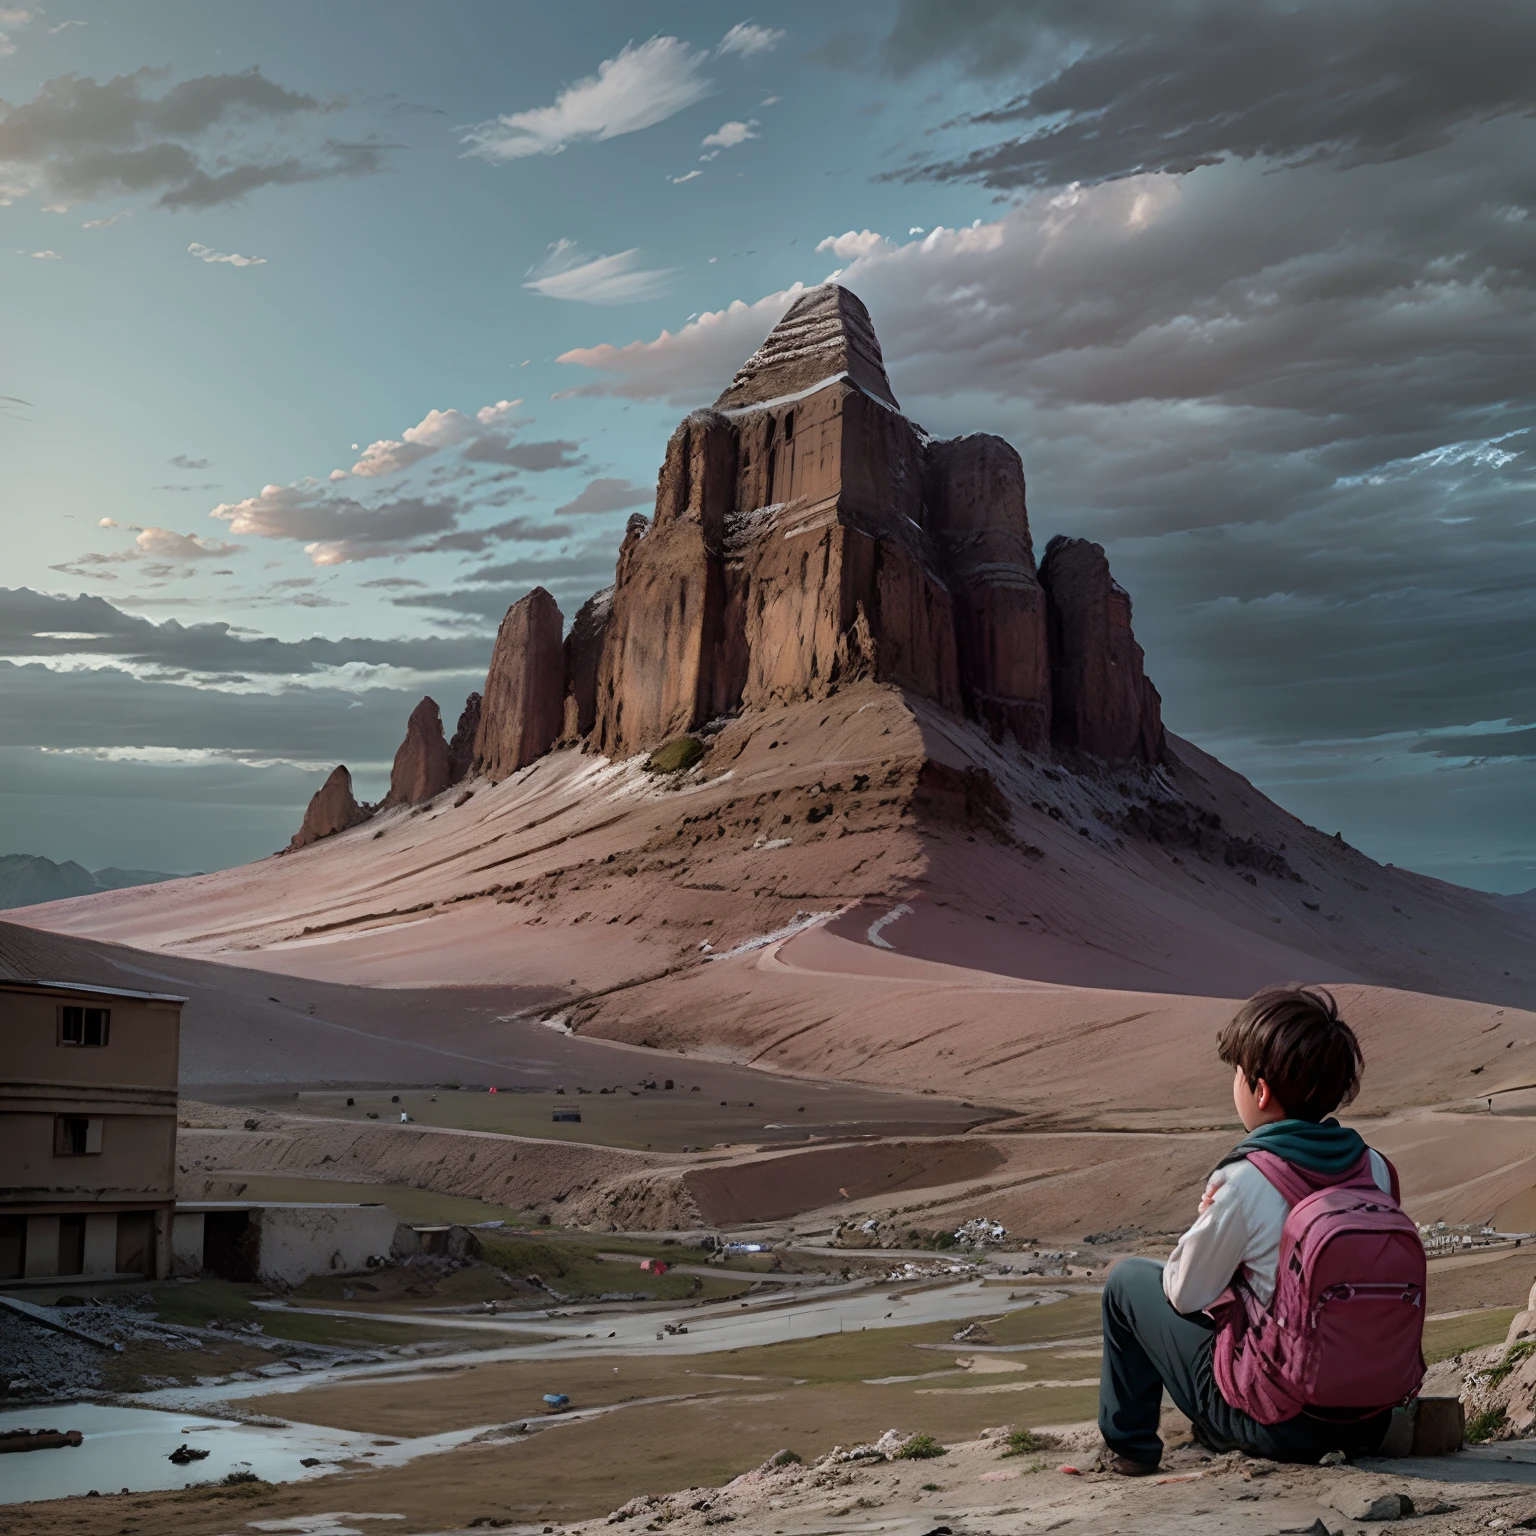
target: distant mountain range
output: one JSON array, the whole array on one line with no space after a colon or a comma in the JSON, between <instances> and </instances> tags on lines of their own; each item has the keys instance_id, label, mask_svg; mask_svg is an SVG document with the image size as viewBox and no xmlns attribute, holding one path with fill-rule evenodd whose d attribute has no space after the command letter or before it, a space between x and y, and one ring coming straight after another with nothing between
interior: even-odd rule
<instances>
[{"instance_id":1,"label":"distant mountain range","mask_svg":"<svg viewBox=\"0 0 1536 1536\"><path fill-rule=\"evenodd\" d=\"M14 908L181 878L177 875L156 871L110 867L91 871L72 861L56 863L42 856L26 854L0 855L0 909Z\"/></svg>"}]
</instances>

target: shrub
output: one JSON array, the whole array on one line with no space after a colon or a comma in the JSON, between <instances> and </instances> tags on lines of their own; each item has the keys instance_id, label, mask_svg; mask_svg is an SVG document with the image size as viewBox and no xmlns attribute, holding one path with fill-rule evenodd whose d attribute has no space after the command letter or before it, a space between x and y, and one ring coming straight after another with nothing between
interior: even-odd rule
<instances>
[{"instance_id":1,"label":"shrub","mask_svg":"<svg viewBox=\"0 0 1536 1536\"><path fill-rule=\"evenodd\" d=\"M947 1449L929 1434L920 1433L912 1436L895 1454L893 1459L932 1459L947 1454Z\"/></svg>"},{"instance_id":2,"label":"shrub","mask_svg":"<svg viewBox=\"0 0 1536 1536\"><path fill-rule=\"evenodd\" d=\"M684 736L667 743L651 754L646 763L647 770L657 773L674 773L683 771L691 767L701 759L705 750L702 742L691 736Z\"/></svg>"},{"instance_id":3,"label":"shrub","mask_svg":"<svg viewBox=\"0 0 1536 1536\"><path fill-rule=\"evenodd\" d=\"M787 1448L780 1451L770 1458L769 1465L775 1467L781 1467L793 1464L799 1464L803 1462L803 1458L793 1450Z\"/></svg>"},{"instance_id":4,"label":"shrub","mask_svg":"<svg viewBox=\"0 0 1536 1536\"><path fill-rule=\"evenodd\" d=\"M1059 1443L1054 1436L1037 1433L1026 1428L1012 1431L1007 1438L1002 1454L1004 1458L1032 1454L1055 1448Z\"/></svg>"},{"instance_id":5,"label":"shrub","mask_svg":"<svg viewBox=\"0 0 1536 1536\"><path fill-rule=\"evenodd\" d=\"M1466 1430L1466 1441L1472 1444L1482 1443L1497 1437L1505 1426L1506 1412L1503 1408L1494 1408L1478 1414L1468 1423Z\"/></svg>"}]
</instances>

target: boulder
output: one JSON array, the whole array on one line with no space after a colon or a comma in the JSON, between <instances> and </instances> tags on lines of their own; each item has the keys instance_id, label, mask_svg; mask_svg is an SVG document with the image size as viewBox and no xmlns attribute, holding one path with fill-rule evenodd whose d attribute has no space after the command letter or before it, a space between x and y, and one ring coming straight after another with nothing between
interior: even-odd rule
<instances>
[{"instance_id":1,"label":"boulder","mask_svg":"<svg viewBox=\"0 0 1536 1536\"><path fill-rule=\"evenodd\" d=\"M475 769L494 781L504 778L546 753L558 739L563 721L564 664L562 652L563 616L551 593L538 586L508 610L500 626L487 677L475 747Z\"/></svg>"},{"instance_id":2,"label":"boulder","mask_svg":"<svg viewBox=\"0 0 1536 1536\"><path fill-rule=\"evenodd\" d=\"M452 739L448 744L450 784L457 783L467 776L473 765L482 709L482 694L473 691L467 698Z\"/></svg>"},{"instance_id":3,"label":"boulder","mask_svg":"<svg viewBox=\"0 0 1536 1536\"><path fill-rule=\"evenodd\" d=\"M448 744L444 736L439 707L431 697L424 697L409 716L405 738L393 759L390 788L380 808L424 803L443 791L453 782Z\"/></svg>"},{"instance_id":4,"label":"boulder","mask_svg":"<svg viewBox=\"0 0 1536 1536\"><path fill-rule=\"evenodd\" d=\"M596 723L598 674L606 632L612 613L614 588L610 586L595 594L582 605L563 644L565 692L563 725L560 740L574 742L587 735Z\"/></svg>"},{"instance_id":5,"label":"boulder","mask_svg":"<svg viewBox=\"0 0 1536 1536\"><path fill-rule=\"evenodd\" d=\"M338 765L312 797L307 808L300 828L291 839L289 849L299 849L366 821L372 814L372 807L360 805L354 798L350 773L345 765Z\"/></svg>"},{"instance_id":6,"label":"boulder","mask_svg":"<svg viewBox=\"0 0 1536 1536\"><path fill-rule=\"evenodd\" d=\"M1063 751L1112 760L1163 761L1164 741L1159 695L1143 671L1143 653L1132 632L1130 596L1113 578L1102 546L1089 541L1056 536L1047 547L1038 575L1046 596L1051 680L1051 731L1054 744Z\"/></svg>"}]
</instances>

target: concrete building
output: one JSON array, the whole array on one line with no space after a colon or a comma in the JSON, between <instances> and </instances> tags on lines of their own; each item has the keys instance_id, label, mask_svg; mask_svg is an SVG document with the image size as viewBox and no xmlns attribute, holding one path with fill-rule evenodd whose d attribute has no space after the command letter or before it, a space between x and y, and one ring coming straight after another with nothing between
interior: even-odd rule
<instances>
[{"instance_id":1,"label":"concrete building","mask_svg":"<svg viewBox=\"0 0 1536 1536\"><path fill-rule=\"evenodd\" d=\"M222 1278L284 1287L300 1284L312 1275L355 1273L420 1252L418 1235L383 1204L213 1201L180 1203L175 1209L172 1246L172 1273L190 1279L209 1272Z\"/></svg>"},{"instance_id":2,"label":"concrete building","mask_svg":"<svg viewBox=\"0 0 1536 1536\"><path fill-rule=\"evenodd\" d=\"M177 1119L178 1053L182 996L60 982L0 978L0 1283L135 1276L163 1278L170 1273Z\"/></svg>"}]
</instances>

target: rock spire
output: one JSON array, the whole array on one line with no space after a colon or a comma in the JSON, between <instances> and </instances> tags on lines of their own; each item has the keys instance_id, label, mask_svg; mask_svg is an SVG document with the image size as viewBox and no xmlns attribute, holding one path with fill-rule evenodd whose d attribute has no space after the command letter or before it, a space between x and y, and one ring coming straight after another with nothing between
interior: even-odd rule
<instances>
[{"instance_id":1,"label":"rock spire","mask_svg":"<svg viewBox=\"0 0 1536 1536\"><path fill-rule=\"evenodd\" d=\"M390 788L380 808L420 804L435 797L453 782L449 748L444 736L439 707L431 697L424 697L409 716L405 738L393 759Z\"/></svg>"},{"instance_id":2,"label":"rock spire","mask_svg":"<svg viewBox=\"0 0 1536 1536\"><path fill-rule=\"evenodd\" d=\"M508 610L500 625L484 690L475 751L475 769L493 780L503 779L547 752L560 735L564 714L562 634L564 617L550 592L538 586Z\"/></svg>"},{"instance_id":3,"label":"rock spire","mask_svg":"<svg viewBox=\"0 0 1536 1536\"><path fill-rule=\"evenodd\" d=\"M289 848L295 851L366 821L372 814L371 808L359 805L353 796L351 774L345 765L338 765L311 799L299 830L290 841Z\"/></svg>"}]
</instances>

